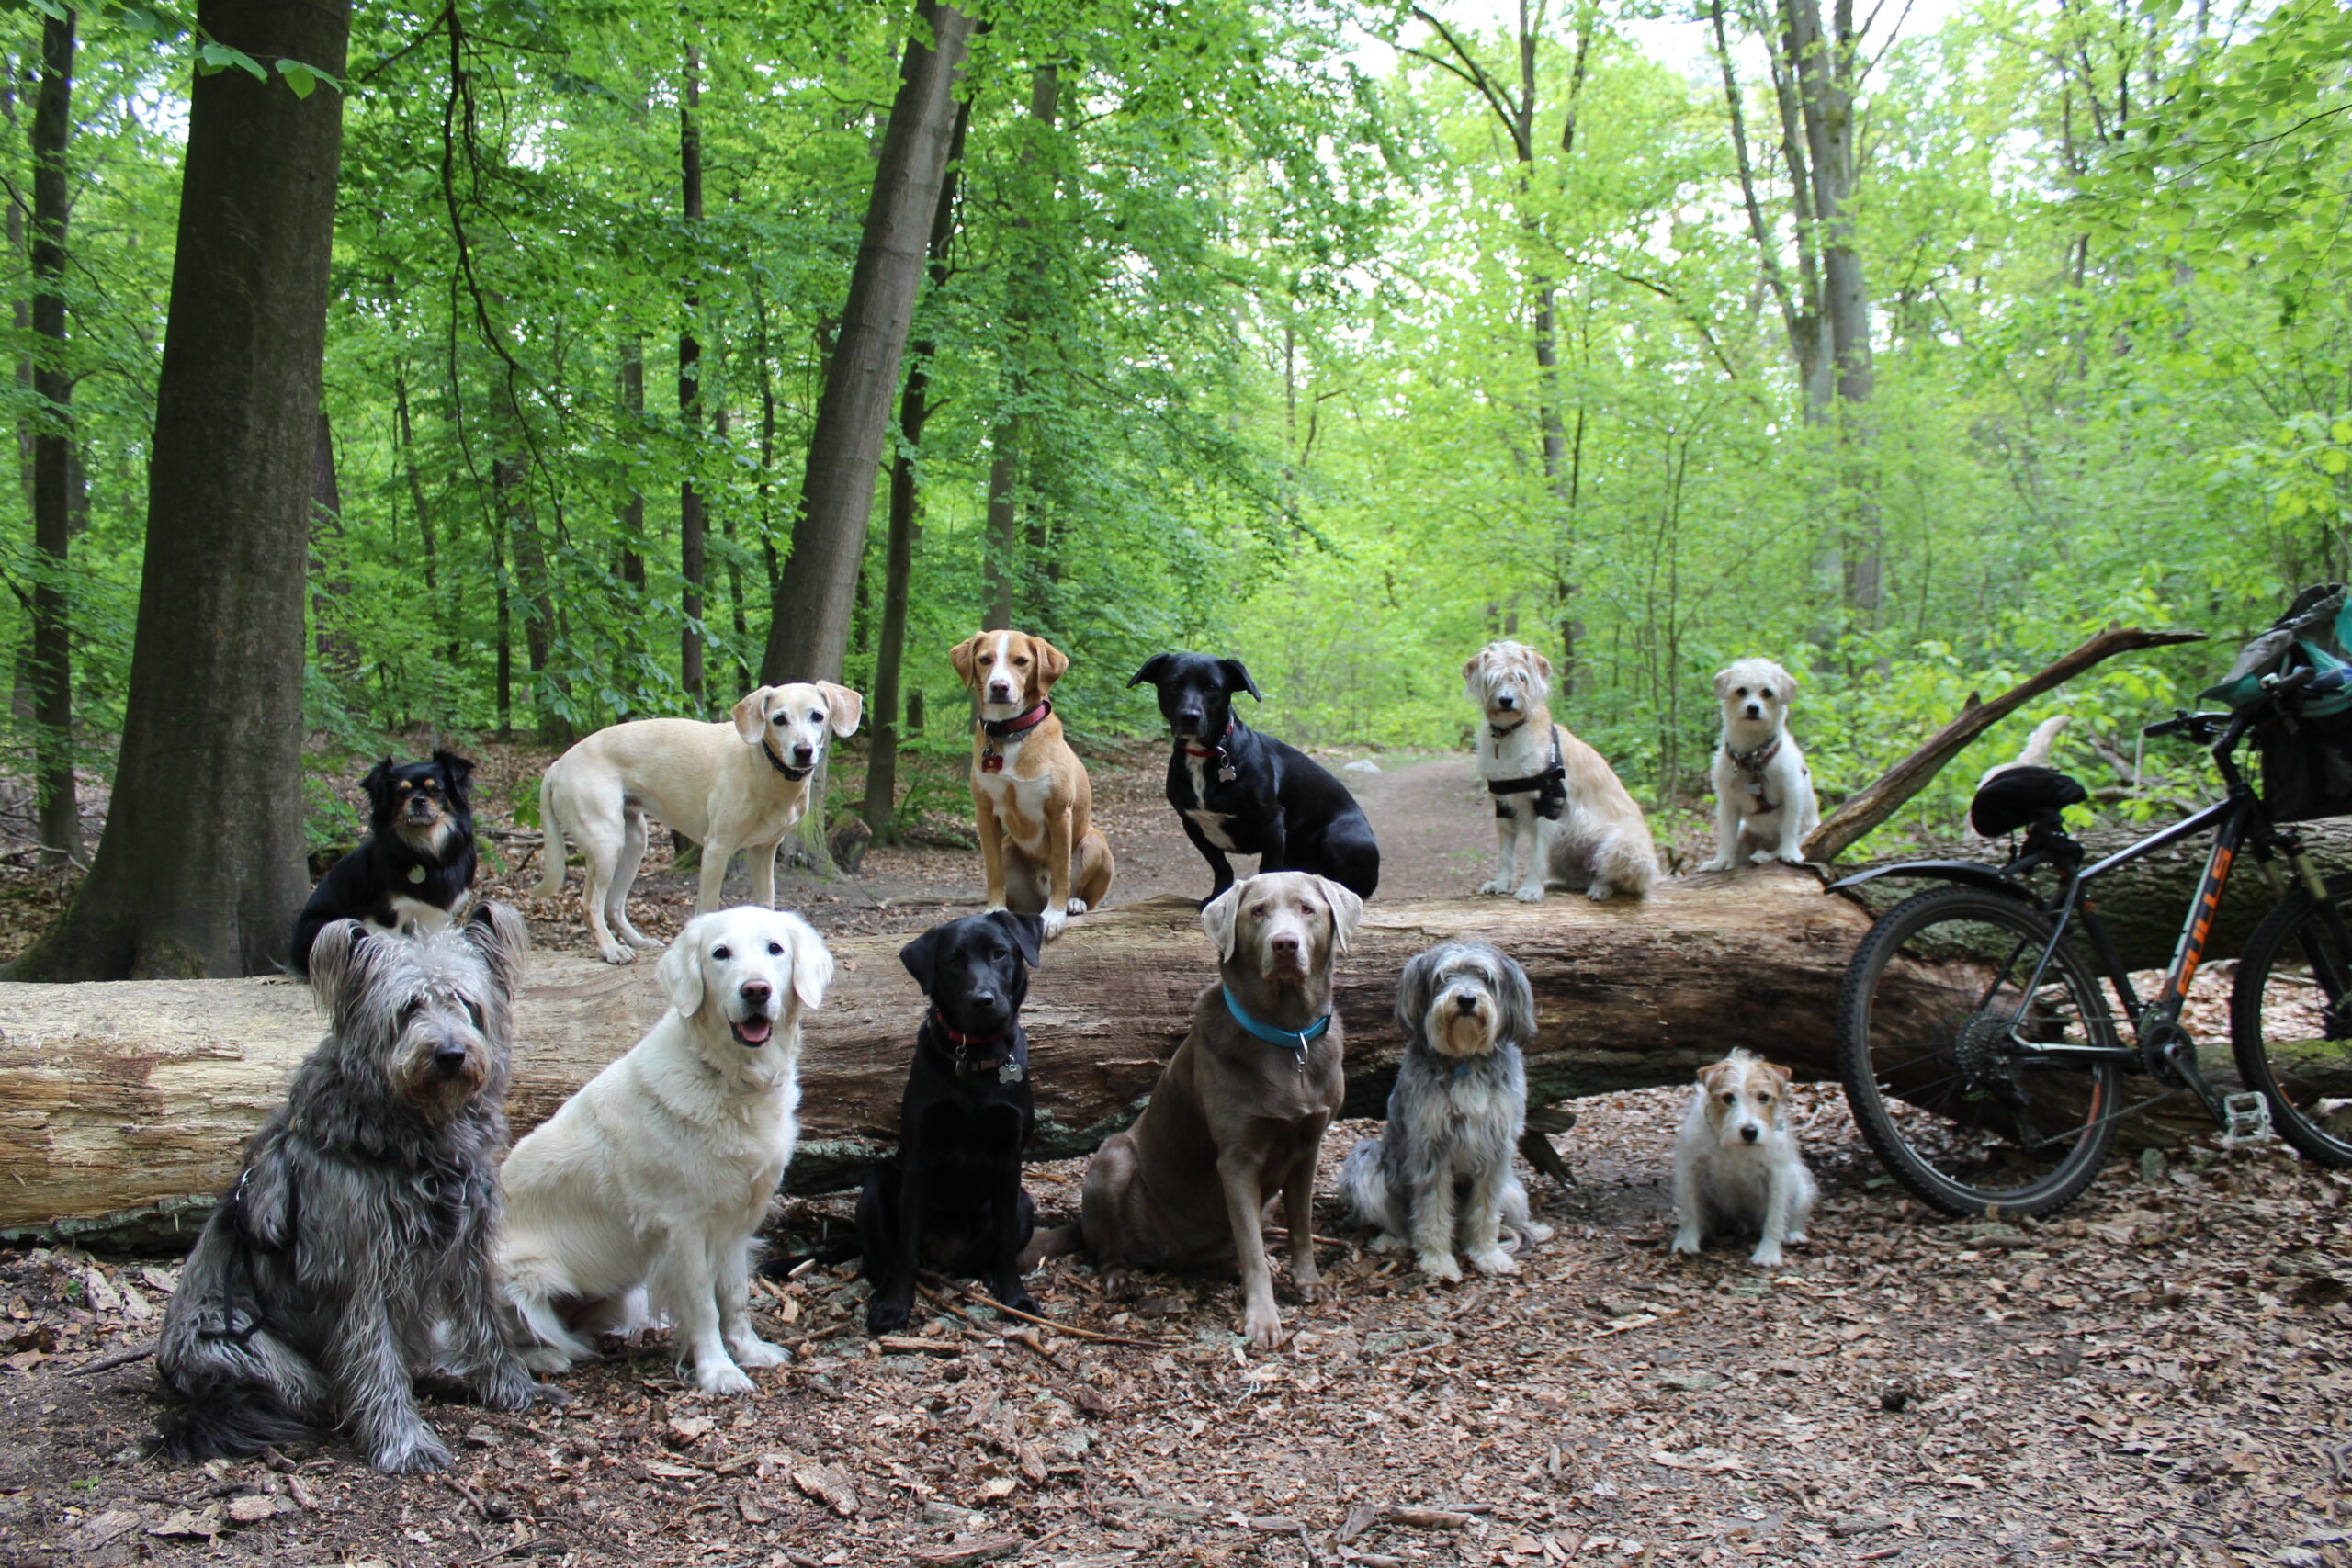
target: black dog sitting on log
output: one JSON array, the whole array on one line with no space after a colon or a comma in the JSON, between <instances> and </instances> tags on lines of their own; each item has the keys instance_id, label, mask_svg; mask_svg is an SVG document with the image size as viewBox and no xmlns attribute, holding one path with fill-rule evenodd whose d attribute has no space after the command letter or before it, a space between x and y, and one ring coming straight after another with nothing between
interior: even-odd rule
<instances>
[{"instance_id":1,"label":"black dog sitting on log","mask_svg":"<svg viewBox=\"0 0 2352 1568\"><path fill-rule=\"evenodd\" d=\"M1227 853L1257 854L1260 872L1292 870L1318 874L1369 899L1379 883L1379 851L1371 825L1351 793L1335 776L1289 744L1250 729L1230 712L1235 693L1261 695L1242 662L1188 652L1155 654L1128 683L1154 685L1173 739L1166 792L1189 839L1208 863L1215 882L1204 908L1236 881Z\"/></svg>"},{"instance_id":2,"label":"black dog sitting on log","mask_svg":"<svg viewBox=\"0 0 2352 1568\"><path fill-rule=\"evenodd\" d=\"M400 764L386 757L362 781L371 805L371 837L331 867L298 916L292 937L291 967L307 977L310 951L321 931L336 920L354 918L385 929L440 930L451 922L470 893L477 858L468 790L473 763L446 750L435 750L429 761Z\"/></svg>"},{"instance_id":3,"label":"black dog sitting on log","mask_svg":"<svg viewBox=\"0 0 2352 1568\"><path fill-rule=\"evenodd\" d=\"M1039 962L1042 925L1039 916L1000 910L936 926L902 948L900 958L932 1003L917 1035L915 1055L902 1100L899 1150L869 1171L855 1213L863 1276L874 1288L866 1325L875 1335L895 1331L909 1319L919 1268L979 1280L1005 1306L1033 1311L1019 1259L1034 1231L1034 1206L1021 1181L1022 1156L1035 1123L1026 1037L1018 1021L1030 968Z\"/></svg>"}]
</instances>

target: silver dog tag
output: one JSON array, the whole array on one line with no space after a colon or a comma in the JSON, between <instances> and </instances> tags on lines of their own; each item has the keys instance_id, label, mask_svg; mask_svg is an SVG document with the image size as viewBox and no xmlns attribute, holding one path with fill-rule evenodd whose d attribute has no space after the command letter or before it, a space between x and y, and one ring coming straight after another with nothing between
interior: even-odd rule
<instances>
[{"instance_id":1,"label":"silver dog tag","mask_svg":"<svg viewBox=\"0 0 2352 1568\"><path fill-rule=\"evenodd\" d=\"M424 867L421 865L412 865L408 873L408 880L413 884L422 884L426 880L427 873Z\"/></svg>"},{"instance_id":2,"label":"silver dog tag","mask_svg":"<svg viewBox=\"0 0 2352 1568\"><path fill-rule=\"evenodd\" d=\"M1001 1083L1009 1085L1022 1081L1024 1075L1023 1066L1016 1057L1008 1055L1001 1065L998 1075Z\"/></svg>"},{"instance_id":3,"label":"silver dog tag","mask_svg":"<svg viewBox=\"0 0 2352 1568\"><path fill-rule=\"evenodd\" d=\"M1220 762L1217 771L1217 778L1220 783L1229 784L1238 781L1238 772L1230 762Z\"/></svg>"}]
</instances>

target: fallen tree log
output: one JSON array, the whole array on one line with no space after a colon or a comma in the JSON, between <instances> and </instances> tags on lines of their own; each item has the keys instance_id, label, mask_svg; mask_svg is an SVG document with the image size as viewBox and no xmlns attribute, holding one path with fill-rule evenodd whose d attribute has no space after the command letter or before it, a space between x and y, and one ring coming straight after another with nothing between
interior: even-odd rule
<instances>
[{"instance_id":1,"label":"fallen tree log","mask_svg":"<svg viewBox=\"0 0 2352 1568\"><path fill-rule=\"evenodd\" d=\"M1410 954L1448 937L1495 941L1527 967L1538 1001L1539 1032L1527 1062L1532 1100L1543 1103L1634 1088L1682 1084L1732 1045L1747 1045L1815 1078L1836 1077L1830 1023L1840 977L1871 915L1798 869L1776 868L1668 881L1646 901L1457 899L1373 905L1340 971L1338 998L1347 1032L1349 1115L1380 1115L1402 1042L1390 1016L1396 976ZM79 1239L119 1246L181 1245L322 1029L306 990L288 979L0 985L0 1235ZM1166 897L1084 918L1047 949L1026 1009L1038 1111L1037 1159L1081 1155L1133 1118L1181 1038L1196 995L1215 977L1211 952L1190 901ZM832 990L807 1027L801 1139L786 1187L801 1195L846 1186L890 1145L921 997L895 956L903 936L831 936L840 969ZM518 1042L510 1110L518 1134L543 1120L582 1082L634 1042L664 1007L649 963L616 970L585 955L537 955L517 1003Z\"/></svg>"}]
</instances>

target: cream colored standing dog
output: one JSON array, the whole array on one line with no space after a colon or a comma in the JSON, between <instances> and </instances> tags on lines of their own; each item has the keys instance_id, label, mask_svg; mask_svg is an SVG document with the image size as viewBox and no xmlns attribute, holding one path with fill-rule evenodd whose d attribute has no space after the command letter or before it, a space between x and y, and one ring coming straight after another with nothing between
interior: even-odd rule
<instances>
[{"instance_id":1,"label":"cream colored standing dog","mask_svg":"<svg viewBox=\"0 0 2352 1568\"><path fill-rule=\"evenodd\" d=\"M692 1362L695 1384L707 1393L747 1393L754 1386L742 1369L779 1365L786 1354L757 1337L746 1310L751 1247L796 1143L801 1014L820 1005L834 965L817 932L795 914L745 906L695 917L661 959L657 972L672 1007L631 1050L607 1066L511 1151L501 1173L506 1206L497 1260L502 1288L525 1324L524 1363L541 1371L560 1371L594 1352L565 1318L630 1326L640 1290L652 1312L673 1325L679 1360Z\"/></svg>"},{"instance_id":2,"label":"cream colored standing dog","mask_svg":"<svg viewBox=\"0 0 2352 1568\"><path fill-rule=\"evenodd\" d=\"M1785 1114L1791 1071L1736 1048L1726 1058L1702 1070L1675 1145L1673 1192L1679 1224L1671 1247L1676 1254L1698 1254L1709 1235L1738 1231L1758 1235L1750 1261L1767 1269L1781 1266L1783 1243L1802 1244L1819 1192Z\"/></svg>"},{"instance_id":3,"label":"cream colored standing dog","mask_svg":"<svg viewBox=\"0 0 2352 1568\"><path fill-rule=\"evenodd\" d=\"M1102 907L1115 868L1106 840L1091 821L1091 778L1068 743L1046 694L1069 664L1066 655L1041 637L1017 631L982 631L950 650L950 660L963 684L979 696L970 781L986 874L986 909L1042 914L1045 937L1058 936L1069 916Z\"/></svg>"},{"instance_id":4,"label":"cream colored standing dog","mask_svg":"<svg viewBox=\"0 0 2352 1568\"><path fill-rule=\"evenodd\" d=\"M1620 893L1645 896L1657 877L1657 853L1644 813L1600 755L1552 719L1547 706L1551 664L1542 653L1513 640L1491 642L1464 666L1466 697L1479 707L1485 723L1476 741L1477 769L1496 804L1498 867L1481 893L1510 893L1523 902L1541 902L1548 886L1582 889L1596 902Z\"/></svg>"},{"instance_id":5,"label":"cream colored standing dog","mask_svg":"<svg viewBox=\"0 0 2352 1568\"><path fill-rule=\"evenodd\" d=\"M633 963L636 951L662 945L637 931L627 917L626 898L647 846L648 812L701 847L697 914L717 909L728 862L738 850L749 850L752 900L772 908L776 849L807 810L808 779L821 761L829 737L848 737L859 727L863 699L858 693L829 682L760 687L738 702L728 723L662 718L612 725L581 740L548 767L539 794L547 857L537 896L553 897L562 892L566 832L586 863L585 909L590 929L606 962Z\"/></svg>"},{"instance_id":6,"label":"cream colored standing dog","mask_svg":"<svg viewBox=\"0 0 2352 1568\"><path fill-rule=\"evenodd\" d=\"M1820 821L1818 806L1803 755L1787 728L1786 716L1796 682L1786 670L1769 659L1752 658L1736 661L1715 675L1713 687L1722 707L1723 728L1711 775L1718 804L1718 853L1699 871L1728 870L1745 863L1763 864L1774 860L1804 864L1803 844Z\"/></svg>"}]
</instances>

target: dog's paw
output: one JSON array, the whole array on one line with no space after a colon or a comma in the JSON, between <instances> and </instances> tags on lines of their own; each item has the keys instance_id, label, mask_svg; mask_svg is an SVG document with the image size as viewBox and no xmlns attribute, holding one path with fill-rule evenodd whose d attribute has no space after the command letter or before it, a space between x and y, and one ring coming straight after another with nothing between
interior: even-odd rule
<instances>
[{"instance_id":1,"label":"dog's paw","mask_svg":"<svg viewBox=\"0 0 2352 1568\"><path fill-rule=\"evenodd\" d=\"M1787 1234L1784 1238L1785 1244L1792 1246L1804 1246L1807 1244L1808 1238L1806 1233L1802 1230L1795 1230Z\"/></svg>"},{"instance_id":2,"label":"dog's paw","mask_svg":"<svg viewBox=\"0 0 2352 1568\"><path fill-rule=\"evenodd\" d=\"M1251 1348L1265 1351L1278 1349L1286 1338L1277 1314L1270 1311L1262 1314L1253 1312L1246 1314L1241 1332Z\"/></svg>"},{"instance_id":3,"label":"dog's paw","mask_svg":"<svg viewBox=\"0 0 2352 1568\"><path fill-rule=\"evenodd\" d=\"M413 1429L395 1434L375 1449L369 1455L369 1462L379 1471L391 1474L426 1473L446 1469L451 1462L450 1451L434 1433L420 1424Z\"/></svg>"},{"instance_id":4,"label":"dog's paw","mask_svg":"<svg viewBox=\"0 0 2352 1568\"><path fill-rule=\"evenodd\" d=\"M528 1410L537 1400L537 1391L549 1386L533 1382L519 1362L498 1369L481 1380L476 1390L478 1403L486 1408L503 1411Z\"/></svg>"},{"instance_id":5,"label":"dog's paw","mask_svg":"<svg viewBox=\"0 0 2352 1568\"><path fill-rule=\"evenodd\" d=\"M1417 1255L1416 1267L1419 1271L1434 1279L1448 1282L1459 1282L1464 1276L1456 1258L1450 1253L1423 1252Z\"/></svg>"},{"instance_id":6,"label":"dog's paw","mask_svg":"<svg viewBox=\"0 0 2352 1568\"><path fill-rule=\"evenodd\" d=\"M1498 875L1480 885L1477 890L1481 895L1498 895L1513 892L1515 885L1513 879L1505 875Z\"/></svg>"},{"instance_id":7,"label":"dog's paw","mask_svg":"<svg viewBox=\"0 0 2352 1568\"><path fill-rule=\"evenodd\" d=\"M1068 916L1065 910L1048 906L1041 914L1042 930L1044 937L1048 941L1057 937L1066 927Z\"/></svg>"},{"instance_id":8,"label":"dog's paw","mask_svg":"<svg viewBox=\"0 0 2352 1568\"><path fill-rule=\"evenodd\" d=\"M696 1364L693 1380L703 1392L717 1394L740 1395L753 1393L756 1388L751 1378L731 1360L723 1358L714 1361Z\"/></svg>"},{"instance_id":9,"label":"dog's paw","mask_svg":"<svg viewBox=\"0 0 2352 1568\"><path fill-rule=\"evenodd\" d=\"M1592 902L1607 902L1613 895L1615 890L1612 886L1606 882L1595 882L1587 888L1586 895Z\"/></svg>"},{"instance_id":10,"label":"dog's paw","mask_svg":"<svg viewBox=\"0 0 2352 1568\"><path fill-rule=\"evenodd\" d=\"M1781 1267L1785 1260L1781 1247L1775 1245L1758 1247L1750 1257L1750 1262L1758 1268L1774 1269Z\"/></svg>"},{"instance_id":11,"label":"dog's paw","mask_svg":"<svg viewBox=\"0 0 2352 1568\"><path fill-rule=\"evenodd\" d=\"M531 1371L544 1375L563 1373L572 1370L573 1363L569 1356L560 1349L546 1345L537 1345L520 1351L519 1359L524 1366Z\"/></svg>"},{"instance_id":12,"label":"dog's paw","mask_svg":"<svg viewBox=\"0 0 2352 1568\"><path fill-rule=\"evenodd\" d=\"M1518 1273L1519 1265L1505 1250L1498 1247L1487 1250L1469 1255L1469 1260L1473 1268L1483 1273L1492 1275L1506 1275Z\"/></svg>"},{"instance_id":13,"label":"dog's paw","mask_svg":"<svg viewBox=\"0 0 2352 1568\"><path fill-rule=\"evenodd\" d=\"M1383 1253L1405 1250L1408 1244L1405 1237L1383 1230L1369 1245L1370 1250Z\"/></svg>"},{"instance_id":14,"label":"dog's paw","mask_svg":"<svg viewBox=\"0 0 2352 1568\"><path fill-rule=\"evenodd\" d=\"M663 949L667 944L662 940L648 936L631 927L624 930L621 933L623 940L632 947L641 951L656 951Z\"/></svg>"},{"instance_id":15,"label":"dog's paw","mask_svg":"<svg viewBox=\"0 0 2352 1568\"><path fill-rule=\"evenodd\" d=\"M1702 1250L1702 1240L1696 1229L1682 1229L1676 1234L1671 1246L1671 1252L1679 1255L1697 1256Z\"/></svg>"},{"instance_id":16,"label":"dog's paw","mask_svg":"<svg viewBox=\"0 0 2352 1568\"><path fill-rule=\"evenodd\" d=\"M790 1352L778 1346L754 1337L729 1346L729 1351L739 1365L748 1368L771 1368L787 1363L791 1359Z\"/></svg>"},{"instance_id":17,"label":"dog's paw","mask_svg":"<svg viewBox=\"0 0 2352 1568\"><path fill-rule=\"evenodd\" d=\"M1036 1314L1039 1307L1033 1296L1015 1281L1008 1291L1001 1286L991 1293L999 1303L1013 1312Z\"/></svg>"},{"instance_id":18,"label":"dog's paw","mask_svg":"<svg viewBox=\"0 0 2352 1568\"><path fill-rule=\"evenodd\" d=\"M1747 856L1748 863L1758 866L1770 865L1781 858L1774 849L1760 849Z\"/></svg>"},{"instance_id":19,"label":"dog's paw","mask_svg":"<svg viewBox=\"0 0 2352 1568\"><path fill-rule=\"evenodd\" d=\"M530 1386L531 1401L534 1405L559 1406L569 1404L572 1396L569 1391L556 1384L541 1382L534 1382Z\"/></svg>"},{"instance_id":20,"label":"dog's paw","mask_svg":"<svg viewBox=\"0 0 2352 1568\"><path fill-rule=\"evenodd\" d=\"M1542 1243L1550 1240L1555 1233L1555 1227L1538 1221L1529 1219L1519 1223L1513 1227L1530 1242Z\"/></svg>"},{"instance_id":21,"label":"dog's paw","mask_svg":"<svg viewBox=\"0 0 2352 1568\"><path fill-rule=\"evenodd\" d=\"M599 944L600 954L607 964L618 965L634 964L637 954L634 949L618 941Z\"/></svg>"},{"instance_id":22,"label":"dog's paw","mask_svg":"<svg viewBox=\"0 0 2352 1568\"><path fill-rule=\"evenodd\" d=\"M1073 897L1067 901L1067 913L1071 916L1080 916L1088 912L1090 905L1086 898Z\"/></svg>"},{"instance_id":23,"label":"dog's paw","mask_svg":"<svg viewBox=\"0 0 2352 1568\"><path fill-rule=\"evenodd\" d=\"M1727 857L1720 854L1698 864L1694 869L1694 874L1720 872L1730 869L1731 862Z\"/></svg>"},{"instance_id":24,"label":"dog's paw","mask_svg":"<svg viewBox=\"0 0 2352 1568\"><path fill-rule=\"evenodd\" d=\"M1332 1287L1318 1276L1304 1279L1294 1278L1293 1284L1301 1301L1309 1303L1320 1303L1334 1299L1335 1293Z\"/></svg>"},{"instance_id":25,"label":"dog's paw","mask_svg":"<svg viewBox=\"0 0 2352 1568\"><path fill-rule=\"evenodd\" d=\"M1541 881L1519 887L1512 896L1519 901L1524 903L1539 903L1544 900L1545 892Z\"/></svg>"}]
</instances>

